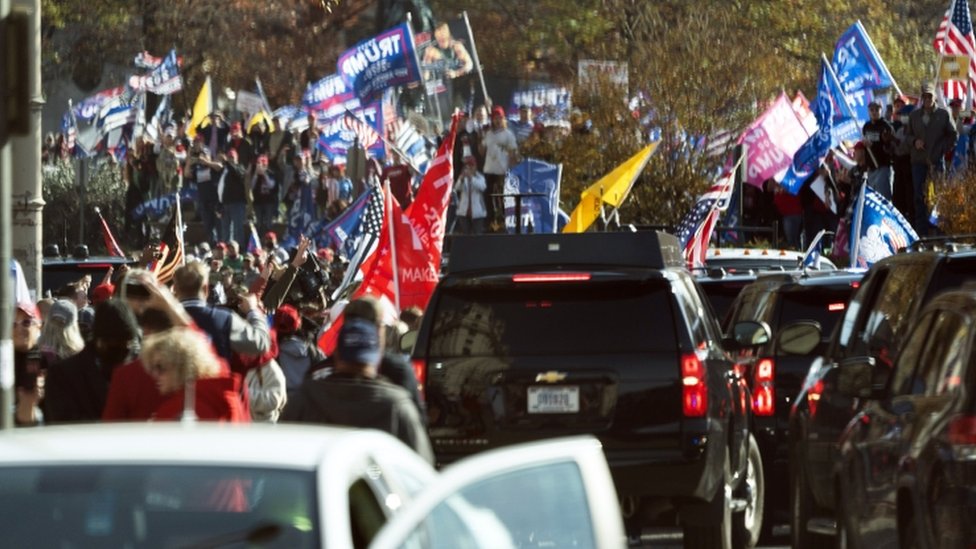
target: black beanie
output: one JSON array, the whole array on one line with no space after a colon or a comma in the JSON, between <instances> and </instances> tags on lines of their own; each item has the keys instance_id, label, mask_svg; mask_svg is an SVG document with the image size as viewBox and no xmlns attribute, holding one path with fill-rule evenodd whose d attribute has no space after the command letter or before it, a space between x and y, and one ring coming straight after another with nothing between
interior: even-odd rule
<instances>
[{"instance_id":1,"label":"black beanie","mask_svg":"<svg viewBox=\"0 0 976 549\"><path fill-rule=\"evenodd\" d=\"M127 305L119 299L114 298L104 301L95 307L95 316L92 328L92 337L95 338L132 340L137 338L139 334L138 324L134 315Z\"/></svg>"}]
</instances>

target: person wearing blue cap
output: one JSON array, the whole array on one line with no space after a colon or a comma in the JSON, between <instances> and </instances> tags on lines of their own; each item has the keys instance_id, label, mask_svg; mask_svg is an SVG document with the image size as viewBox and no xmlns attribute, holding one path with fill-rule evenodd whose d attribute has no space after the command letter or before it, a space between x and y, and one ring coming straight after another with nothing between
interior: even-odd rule
<instances>
[{"instance_id":1,"label":"person wearing blue cap","mask_svg":"<svg viewBox=\"0 0 976 549\"><path fill-rule=\"evenodd\" d=\"M280 419L281 422L321 423L325 424L377 429L391 434L413 449L426 460L433 463L433 451L418 410L407 391L402 387L395 385L379 375L378 370L383 354L382 342L377 324L364 319L354 317L345 319L338 336L333 372L322 378L313 378L305 381L294 398L289 400Z\"/></svg>"}]
</instances>

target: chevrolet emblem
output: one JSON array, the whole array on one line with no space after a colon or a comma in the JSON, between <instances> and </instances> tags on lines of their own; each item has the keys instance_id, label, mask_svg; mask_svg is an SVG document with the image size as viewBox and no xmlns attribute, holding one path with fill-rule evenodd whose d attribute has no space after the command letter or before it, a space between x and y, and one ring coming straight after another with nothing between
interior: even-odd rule
<instances>
[{"instance_id":1,"label":"chevrolet emblem","mask_svg":"<svg viewBox=\"0 0 976 549\"><path fill-rule=\"evenodd\" d=\"M555 371L547 371L549 372L540 373L536 375L535 382L556 383L565 380L568 374Z\"/></svg>"}]
</instances>

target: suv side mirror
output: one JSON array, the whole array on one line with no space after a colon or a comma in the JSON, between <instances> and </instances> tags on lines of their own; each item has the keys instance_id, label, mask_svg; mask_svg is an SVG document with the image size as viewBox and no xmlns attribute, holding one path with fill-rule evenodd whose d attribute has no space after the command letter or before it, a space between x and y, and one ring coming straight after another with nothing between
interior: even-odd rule
<instances>
[{"instance_id":1,"label":"suv side mirror","mask_svg":"<svg viewBox=\"0 0 976 549\"><path fill-rule=\"evenodd\" d=\"M781 329L776 338L776 345L779 350L787 354L794 355L806 355L812 352L821 343L822 331L820 324L815 321L804 320L791 323Z\"/></svg>"},{"instance_id":2,"label":"suv side mirror","mask_svg":"<svg viewBox=\"0 0 976 549\"><path fill-rule=\"evenodd\" d=\"M410 330L399 337L399 351L403 354L411 355L418 336L418 330Z\"/></svg>"},{"instance_id":3,"label":"suv side mirror","mask_svg":"<svg viewBox=\"0 0 976 549\"><path fill-rule=\"evenodd\" d=\"M862 356L845 359L839 364L838 381L838 391L843 395L851 398L872 399L878 399L882 396L887 379L887 372L879 370L875 358Z\"/></svg>"},{"instance_id":4,"label":"suv side mirror","mask_svg":"<svg viewBox=\"0 0 976 549\"><path fill-rule=\"evenodd\" d=\"M770 334L771 330L765 322L748 320L737 322L732 329L732 337L726 339L727 346L734 348L744 348L762 345L769 342L771 338Z\"/></svg>"}]
</instances>

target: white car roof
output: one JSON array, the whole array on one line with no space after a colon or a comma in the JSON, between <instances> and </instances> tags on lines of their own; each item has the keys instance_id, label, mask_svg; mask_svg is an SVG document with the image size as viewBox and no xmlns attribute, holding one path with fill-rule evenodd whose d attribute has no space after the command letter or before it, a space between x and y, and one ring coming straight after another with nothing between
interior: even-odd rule
<instances>
[{"instance_id":1,"label":"white car roof","mask_svg":"<svg viewBox=\"0 0 976 549\"><path fill-rule=\"evenodd\" d=\"M307 425L237 424L206 422L187 424L175 422L153 423L82 424L22 429L0 433L0 466L54 464L192 464L313 470L331 454L341 453L343 448L372 445L383 448L400 442L391 436L378 431Z\"/></svg>"}]
</instances>

